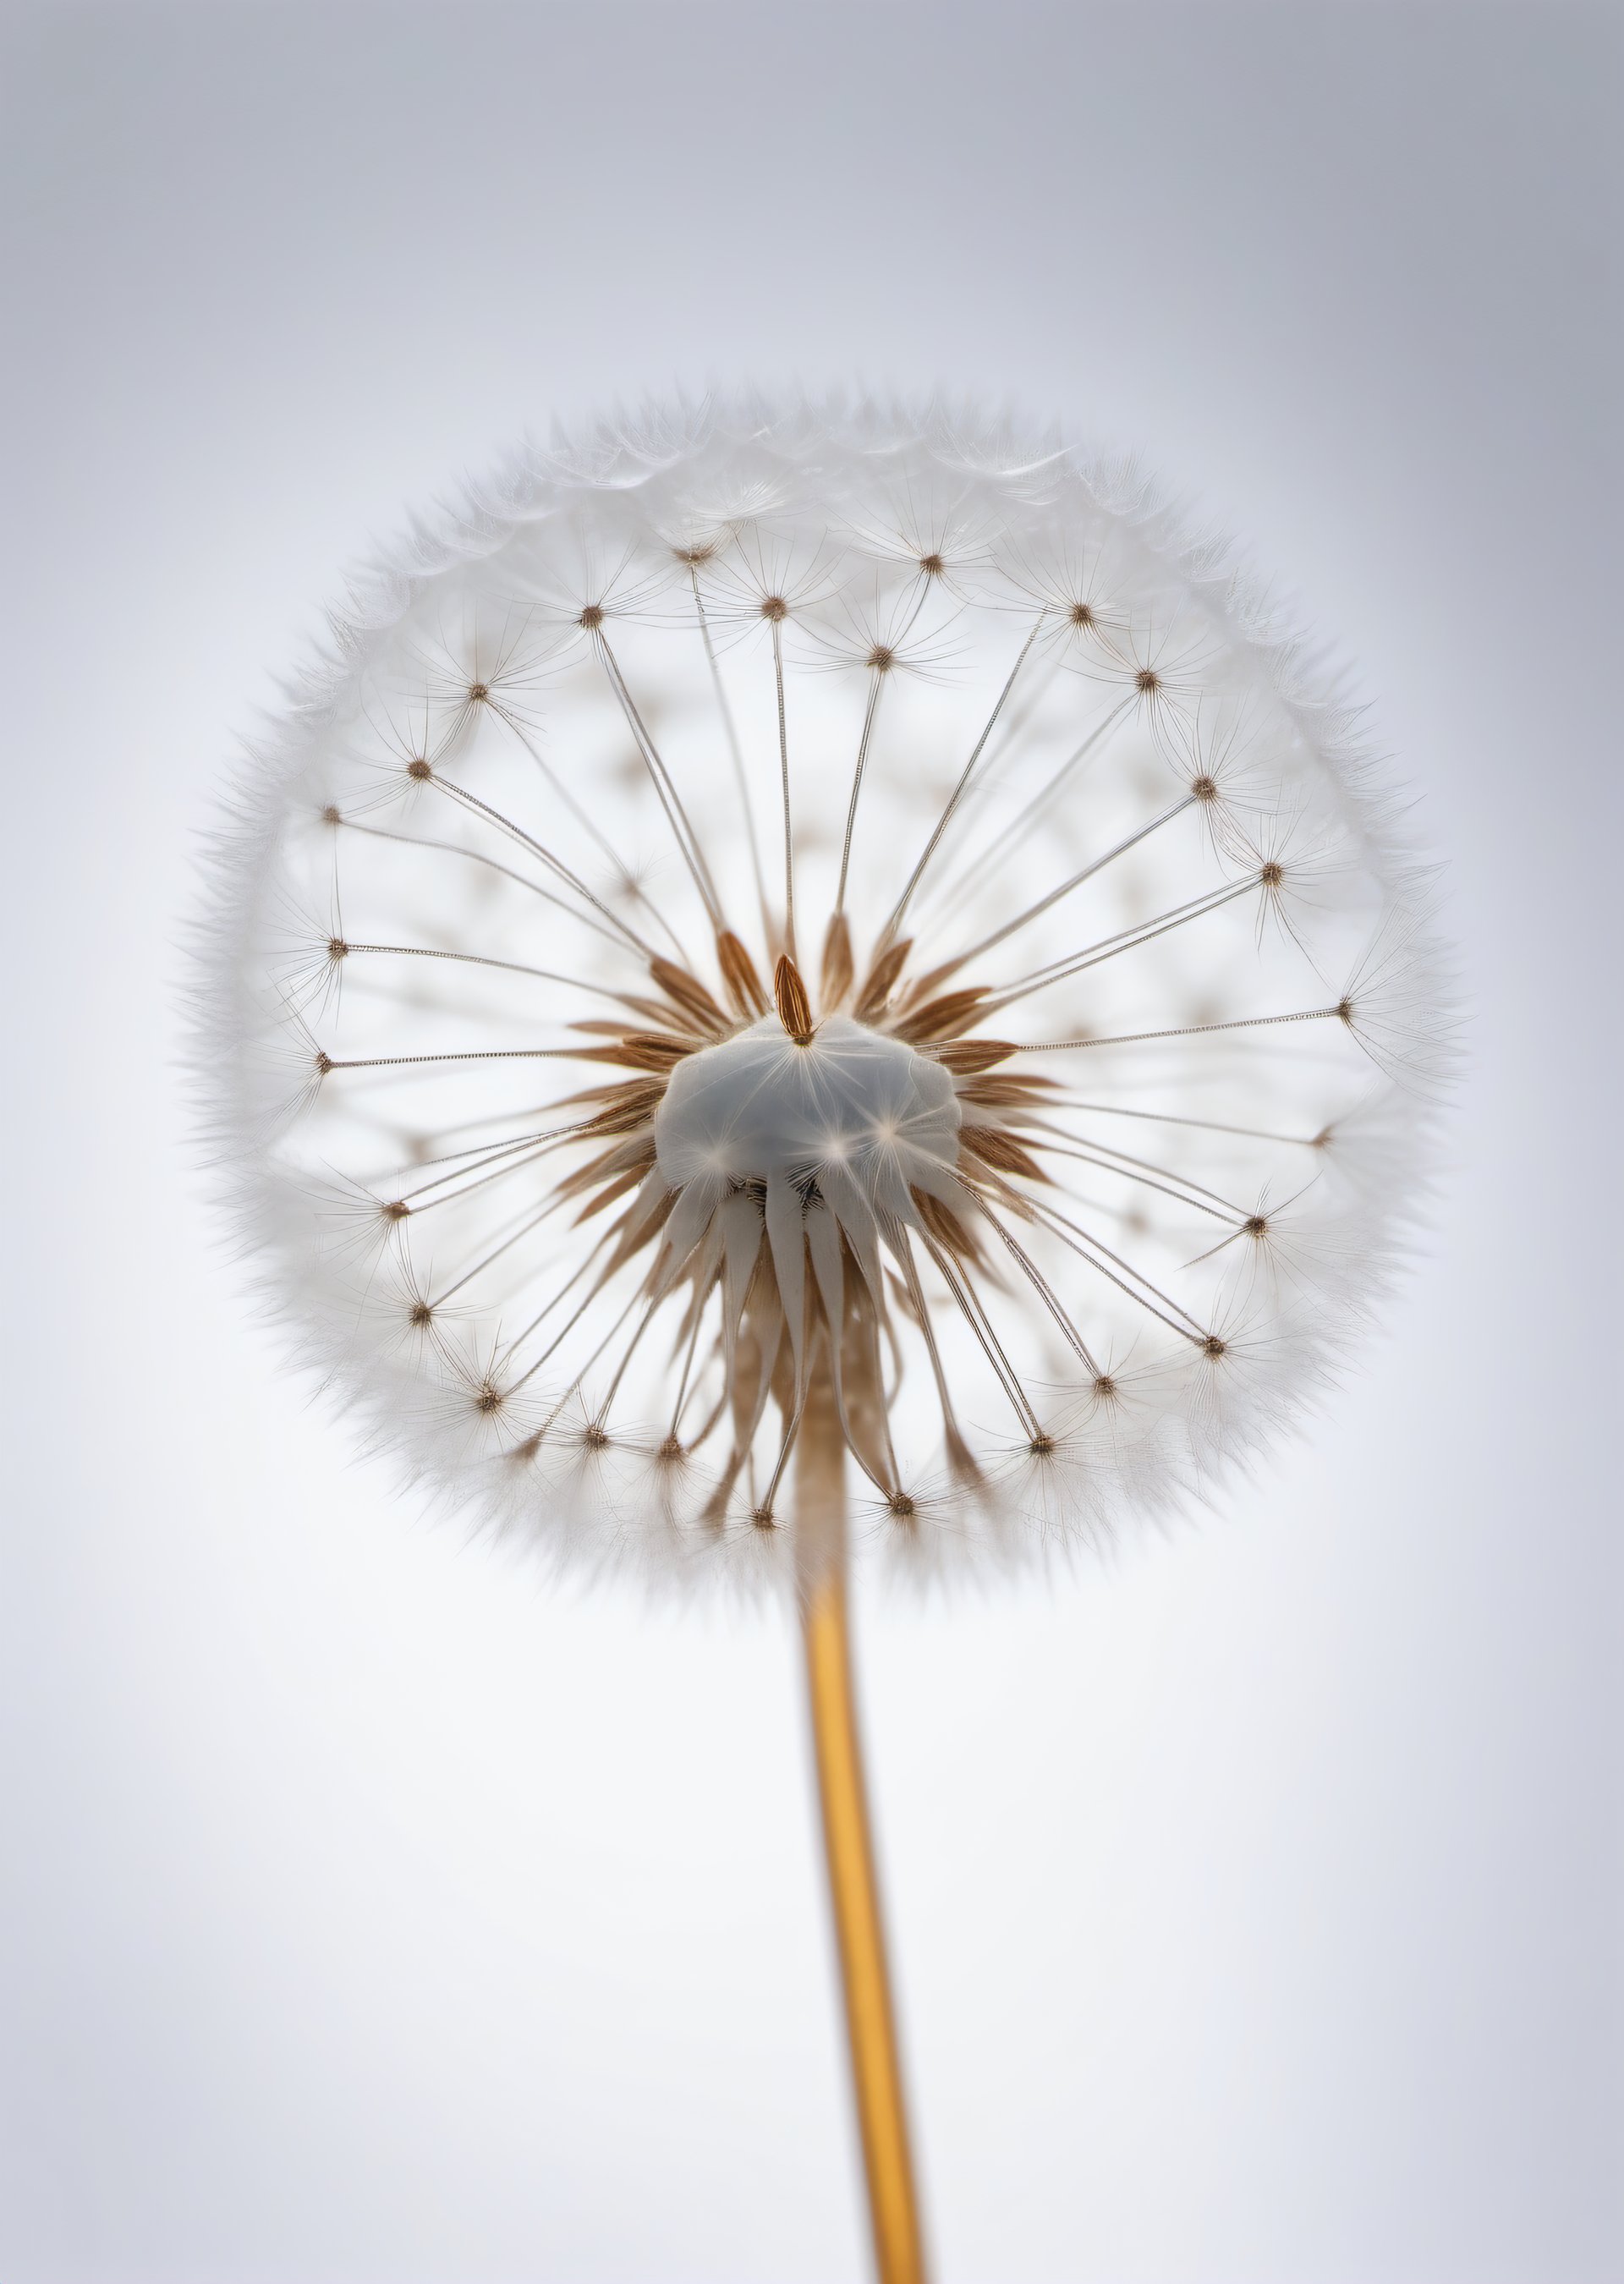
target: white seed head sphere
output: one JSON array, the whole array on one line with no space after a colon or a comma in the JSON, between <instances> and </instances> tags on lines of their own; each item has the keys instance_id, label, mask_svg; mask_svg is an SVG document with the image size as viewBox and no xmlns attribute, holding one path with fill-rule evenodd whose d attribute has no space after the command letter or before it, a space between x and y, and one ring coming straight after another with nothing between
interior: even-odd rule
<instances>
[{"instance_id":1,"label":"white seed head sphere","mask_svg":"<svg viewBox=\"0 0 1624 2284\"><path fill-rule=\"evenodd\" d=\"M230 1200L274 1307L365 1432L452 1501L562 1560L629 1563L668 1582L806 1580L831 1526L799 1521L785 1468L800 1434L835 1438L853 1490L841 1554L933 1574L1037 1555L1198 1494L1290 1420L1362 1326L1424 1194L1432 1101L1452 1054L1448 989L1424 874L1335 690L1210 542L1193 547L1144 481L1063 444L923 407L745 397L670 405L531 453L363 580L285 715L252 752L215 857L200 948L199 1060Z\"/></svg>"},{"instance_id":2,"label":"white seed head sphere","mask_svg":"<svg viewBox=\"0 0 1624 2284\"><path fill-rule=\"evenodd\" d=\"M776 1014L747 1026L715 1045L701 1048L675 1065L653 1115L656 1167L674 1192L714 1182L718 1200L738 1183L765 1184L769 1191L839 1178L855 1184L863 1205L850 1204L839 1218L860 1224L863 1211L906 1216L914 1186L936 1187L956 1166L962 1111L950 1072L899 1039L835 1013L803 1044L792 1038Z\"/></svg>"}]
</instances>

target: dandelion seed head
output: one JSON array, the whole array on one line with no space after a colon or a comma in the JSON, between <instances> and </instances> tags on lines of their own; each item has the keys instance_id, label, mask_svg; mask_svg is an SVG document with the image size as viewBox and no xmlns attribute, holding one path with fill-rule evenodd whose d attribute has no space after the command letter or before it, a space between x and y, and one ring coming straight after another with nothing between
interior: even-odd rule
<instances>
[{"instance_id":1,"label":"dandelion seed head","mask_svg":"<svg viewBox=\"0 0 1624 2284\"><path fill-rule=\"evenodd\" d=\"M829 1442L851 1486L851 1554L928 1577L1040 1560L1198 1495L1316 1403L1424 1212L1434 1106L1455 1051L1432 883L1341 700L1234 565L1186 542L1152 489L1082 454L932 408L743 397L666 407L526 458L361 583L337 639L246 769L199 935L199 1059L233 1213L306 1359L363 1428L436 1490L566 1564L631 1566L668 1584L800 1585L832 1542L793 1495L798 1454Z\"/></svg>"}]
</instances>

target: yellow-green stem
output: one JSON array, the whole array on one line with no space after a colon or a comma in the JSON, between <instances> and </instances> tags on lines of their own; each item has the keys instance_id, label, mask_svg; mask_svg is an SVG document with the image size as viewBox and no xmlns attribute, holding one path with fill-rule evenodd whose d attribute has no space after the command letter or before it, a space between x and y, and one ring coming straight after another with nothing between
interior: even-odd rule
<instances>
[{"instance_id":1,"label":"yellow-green stem","mask_svg":"<svg viewBox=\"0 0 1624 2284\"><path fill-rule=\"evenodd\" d=\"M797 1482L799 1518L823 1545L807 1580L803 1636L830 1892L841 1971L850 2060L879 2284L927 2284L852 1679L843 1547L843 1450L832 1400L814 1387L799 1437Z\"/></svg>"}]
</instances>

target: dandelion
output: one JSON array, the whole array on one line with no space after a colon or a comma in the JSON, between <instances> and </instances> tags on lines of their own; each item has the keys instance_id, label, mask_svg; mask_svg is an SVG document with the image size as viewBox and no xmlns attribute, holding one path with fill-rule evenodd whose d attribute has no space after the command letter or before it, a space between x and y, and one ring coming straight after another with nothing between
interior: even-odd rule
<instances>
[{"instance_id":1,"label":"dandelion","mask_svg":"<svg viewBox=\"0 0 1624 2284\"><path fill-rule=\"evenodd\" d=\"M1451 1059L1448 993L1426 875L1347 707L1216 550L1190 546L1148 484L1070 450L929 409L744 398L669 406L530 454L367 578L241 778L203 934L201 1059L234 1211L277 1308L361 1429L440 1493L559 1563L631 1568L659 1585L789 1591L803 1614L881 2273L922 2273L850 1710L843 1587L857 1564L929 1578L1038 1561L1199 1494L1299 1416L1367 1321L1424 1196L1431 1107Z\"/></svg>"}]
</instances>

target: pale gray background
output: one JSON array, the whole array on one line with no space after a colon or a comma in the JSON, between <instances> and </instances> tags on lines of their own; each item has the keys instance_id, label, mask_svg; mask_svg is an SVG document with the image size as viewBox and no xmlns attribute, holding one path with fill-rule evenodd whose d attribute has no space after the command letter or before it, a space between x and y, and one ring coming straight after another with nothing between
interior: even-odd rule
<instances>
[{"instance_id":1,"label":"pale gray background","mask_svg":"<svg viewBox=\"0 0 1624 2284\"><path fill-rule=\"evenodd\" d=\"M520 2280L835 2280L863 2264L792 1643L779 1624L649 1617L610 1594L571 1598L412 1520L273 1363L199 1212L177 1094L176 943L217 766L367 538L530 422L675 378L838 375L983 385L1152 454L1237 522L1353 653L1444 850L1478 1013L1440 1237L1330 1422L1223 1514L1062 1586L930 1612L863 1610L862 1651L927 2194L944 2284L1601 2284L1624 2270L1605 2172L1617 2154L1618 1088L1616 431L1618 19L1583 9L594 6L56 8L9 18L4 540L8 1301L4 1970L5 2284L520 2284Z\"/></svg>"}]
</instances>

